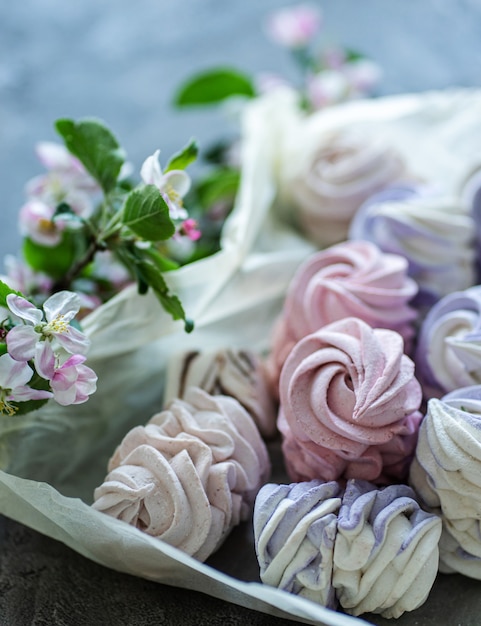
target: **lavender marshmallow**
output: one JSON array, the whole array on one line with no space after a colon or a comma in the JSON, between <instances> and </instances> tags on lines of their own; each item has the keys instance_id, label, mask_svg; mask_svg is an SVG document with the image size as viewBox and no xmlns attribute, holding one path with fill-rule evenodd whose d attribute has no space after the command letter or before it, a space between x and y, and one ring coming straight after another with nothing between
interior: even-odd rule
<instances>
[{"instance_id":1,"label":"lavender marshmallow","mask_svg":"<svg viewBox=\"0 0 481 626\"><path fill-rule=\"evenodd\" d=\"M254 532L261 579L265 583L308 598L333 609L339 603L344 610L354 615L370 612L380 613L385 617L398 617L405 612L418 608L427 598L437 573L438 565L438 544L442 524L438 517L421 509L411 488L405 485L394 485L379 489L367 481L349 480L345 491L335 482L313 481L288 485L266 485L259 491L254 510Z\"/></svg>"},{"instance_id":2,"label":"lavender marshmallow","mask_svg":"<svg viewBox=\"0 0 481 626\"><path fill-rule=\"evenodd\" d=\"M481 386L477 385L457 390L446 395L441 399L431 399L428 404L428 411L421 425L416 453L410 472L410 481L425 507L441 516L443 523L443 532L440 543L440 572L457 572L481 580Z\"/></svg>"}]
</instances>

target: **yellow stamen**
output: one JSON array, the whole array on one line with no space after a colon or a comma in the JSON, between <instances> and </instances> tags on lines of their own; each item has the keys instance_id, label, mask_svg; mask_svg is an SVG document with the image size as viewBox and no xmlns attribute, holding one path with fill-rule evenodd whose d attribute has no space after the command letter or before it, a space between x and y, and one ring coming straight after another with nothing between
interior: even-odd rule
<instances>
[{"instance_id":1,"label":"yellow stamen","mask_svg":"<svg viewBox=\"0 0 481 626\"><path fill-rule=\"evenodd\" d=\"M46 325L43 330L44 334L49 334L49 332L53 332L62 333L68 332L68 326L69 326L68 322L64 320L64 315L58 315L57 317Z\"/></svg>"},{"instance_id":2,"label":"yellow stamen","mask_svg":"<svg viewBox=\"0 0 481 626\"><path fill-rule=\"evenodd\" d=\"M40 218L39 223L38 221L39 230L40 230L46 233L51 233L56 232L56 227L53 221L45 218Z\"/></svg>"},{"instance_id":3,"label":"yellow stamen","mask_svg":"<svg viewBox=\"0 0 481 626\"><path fill-rule=\"evenodd\" d=\"M184 206L183 205L182 197L181 196L172 186L168 185L167 187L167 191L166 192L170 200L176 205L180 207Z\"/></svg>"},{"instance_id":4,"label":"yellow stamen","mask_svg":"<svg viewBox=\"0 0 481 626\"><path fill-rule=\"evenodd\" d=\"M18 409L18 407L16 407L10 404L6 399L7 398L3 398L1 399L0 400L0 414L11 416L15 415Z\"/></svg>"}]
</instances>

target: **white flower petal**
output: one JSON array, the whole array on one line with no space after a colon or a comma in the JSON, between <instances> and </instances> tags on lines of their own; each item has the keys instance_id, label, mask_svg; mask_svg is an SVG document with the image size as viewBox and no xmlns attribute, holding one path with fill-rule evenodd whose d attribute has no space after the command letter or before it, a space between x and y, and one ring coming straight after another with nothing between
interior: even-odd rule
<instances>
[{"instance_id":1,"label":"white flower petal","mask_svg":"<svg viewBox=\"0 0 481 626\"><path fill-rule=\"evenodd\" d=\"M40 390L31 388L27 386L20 386L13 389L11 394L8 396L8 400L15 402L16 401L38 400L43 399L48 399L54 396L53 395L52 392L45 390Z\"/></svg>"},{"instance_id":2,"label":"white flower petal","mask_svg":"<svg viewBox=\"0 0 481 626\"><path fill-rule=\"evenodd\" d=\"M62 390L55 388L53 384L52 386L54 394L54 398L57 403L63 406L71 405L75 403L77 393L75 385L70 386L66 390Z\"/></svg>"},{"instance_id":3,"label":"white flower petal","mask_svg":"<svg viewBox=\"0 0 481 626\"><path fill-rule=\"evenodd\" d=\"M169 186L177 192L179 196L184 197L189 190L191 185L191 180L189 175L183 170L172 170L163 175L168 188Z\"/></svg>"},{"instance_id":4,"label":"white flower petal","mask_svg":"<svg viewBox=\"0 0 481 626\"><path fill-rule=\"evenodd\" d=\"M145 184L152 184L158 187L162 185L163 180L163 176L159 161L160 150L156 150L154 154L148 157L144 162L142 166L140 171L140 175L142 179Z\"/></svg>"},{"instance_id":5,"label":"white flower petal","mask_svg":"<svg viewBox=\"0 0 481 626\"><path fill-rule=\"evenodd\" d=\"M17 361L27 361L34 357L35 351L35 347L41 335L34 330L33 326L19 325L11 329L6 336L7 351L13 359Z\"/></svg>"},{"instance_id":6,"label":"white flower petal","mask_svg":"<svg viewBox=\"0 0 481 626\"><path fill-rule=\"evenodd\" d=\"M6 299L8 308L13 313L22 319L29 322L34 325L38 324L42 320L43 316L42 311L38 309L31 303L23 297L13 294L9 294Z\"/></svg>"},{"instance_id":7,"label":"white flower petal","mask_svg":"<svg viewBox=\"0 0 481 626\"><path fill-rule=\"evenodd\" d=\"M79 354L83 355L87 353L90 345L90 341L84 333L71 326L68 326L67 330L61 333L53 333L58 342L65 350L71 354Z\"/></svg>"},{"instance_id":8,"label":"white flower petal","mask_svg":"<svg viewBox=\"0 0 481 626\"><path fill-rule=\"evenodd\" d=\"M12 389L12 388L25 385L33 376L33 371L26 362L15 361L9 354L5 354L0 357L0 387L4 389Z\"/></svg>"},{"instance_id":9,"label":"white flower petal","mask_svg":"<svg viewBox=\"0 0 481 626\"><path fill-rule=\"evenodd\" d=\"M68 291L61 291L54 294L47 299L44 304L43 307L47 321L50 322L61 316L66 323L73 319L80 309L81 301L78 294Z\"/></svg>"},{"instance_id":10,"label":"white flower petal","mask_svg":"<svg viewBox=\"0 0 481 626\"><path fill-rule=\"evenodd\" d=\"M51 345L49 341L37 342L34 360L37 372L43 379L49 380L54 376L55 370L55 356Z\"/></svg>"},{"instance_id":11,"label":"white flower petal","mask_svg":"<svg viewBox=\"0 0 481 626\"><path fill-rule=\"evenodd\" d=\"M39 142L36 146L36 153L41 163L48 169L68 169L72 167L72 163L73 157L63 145L52 142Z\"/></svg>"}]
</instances>

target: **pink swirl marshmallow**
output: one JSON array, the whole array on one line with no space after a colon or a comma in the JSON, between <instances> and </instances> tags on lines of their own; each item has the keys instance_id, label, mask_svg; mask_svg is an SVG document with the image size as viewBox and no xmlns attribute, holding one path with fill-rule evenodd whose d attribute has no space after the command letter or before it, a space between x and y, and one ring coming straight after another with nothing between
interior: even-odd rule
<instances>
[{"instance_id":1,"label":"pink swirl marshmallow","mask_svg":"<svg viewBox=\"0 0 481 626\"><path fill-rule=\"evenodd\" d=\"M271 342L272 350L267 362L267 368L272 386L276 388L281 368L290 350L300 339L335 321L348 317L359 318L374 328L386 328L397 331L404 338L408 352L414 334L413 323L417 314L408 304L417 293L417 285L407 274L407 262L402 256L383 252L373 243L362 241L351 241L339 244L313 255L298 269L291 282L280 318L276 321Z\"/></svg>"},{"instance_id":2,"label":"pink swirl marshmallow","mask_svg":"<svg viewBox=\"0 0 481 626\"><path fill-rule=\"evenodd\" d=\"M421 387L414 375L414 364L403 352L403 341L398 333L384 329L373 329L363 321L355 318L347 318L331 324L299 341L289 354L282 371L280 382L280 410L278 425L284 437L283 449L287 470L293 480L356 478L382 483L393 479L397 481L404 479L416 444L418 426L422 417L419 408L422 397Z\"/></svg>"},{"instance_id":3,"label":"pink swirl marshmallow","mask_svg":"<svg viewBox=\"0 0 481 626\"><path fill-rule=\"evenodd\" d=\"M109 473L104 482L95 490L93 507L128 523L182 550L203 561L219 547L234 526L250 517L257 492L268 477L270 466L266 448L252 419L235 399L222 396L212 397L201 389L190 388L183 400L175 400L163 411L153 417L145 427L139 426L127 433L109 463Z\"/></svg>"}]
</instances>

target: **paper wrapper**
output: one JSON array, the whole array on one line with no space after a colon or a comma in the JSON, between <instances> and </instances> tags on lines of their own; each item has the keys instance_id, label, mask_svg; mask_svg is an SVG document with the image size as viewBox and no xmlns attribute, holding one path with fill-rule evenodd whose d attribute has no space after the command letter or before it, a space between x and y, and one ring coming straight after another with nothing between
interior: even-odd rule
<instances>
[{"instance_id":1,"label":"paper wrapper","mask_svg":"<svg viewBox=\"0 0 481 626\"><path fill-rule=\"evenodd\" d=\"M223 559L223 546L206 565L122 522L90 508L94 489L105 477L108 458L125 433L134 425L142 424L162 408L163 380L168 357L179 350L245 347L259 351L267 350L272 323L280 310L290 277L301 262L314 248L288 226L276 196L283 195L291 174L316 144L316 139L327 129L354 126L367 133L378 133L404 155L411 169L431 182L441 181L447 192L456 191L467 173L481 161L481 92L465 90L362 101L337 107L304 120L297 114L291 93L282 91L248 105L243 122L242 184L236 206L223 231L221 252L166 276L173 290L178 294L197 327L191 336L184 333L182 324L171 320L152 295L138 296L134 288L127 289L86 318L82 326L93 342L88 363L99 375L98 390L86 404L66 408L50 403L35 413L17 417L3 417L0 426L0 504L0 512L70 546L83 555L110 568L163 583L200 591L253 609L310 623L338 626L366 623L257 582L253 541L248 525L239 531L250 548L250 561ZM281 480L281 474L275 469L272 480ZM279 456L275 443L271 454ZM281 473L283 464L274 463Z\"/></svg>"}]
</instances>

